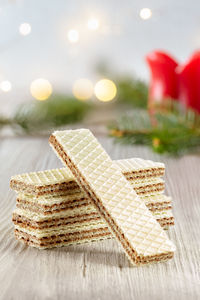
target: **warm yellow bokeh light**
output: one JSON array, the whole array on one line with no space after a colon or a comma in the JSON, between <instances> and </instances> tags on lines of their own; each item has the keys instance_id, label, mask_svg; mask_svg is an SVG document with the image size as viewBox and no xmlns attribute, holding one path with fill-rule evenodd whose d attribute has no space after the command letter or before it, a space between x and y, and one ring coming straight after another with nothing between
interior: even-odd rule
<instances>
[{"instance_id":1,"label":"warm yellow bokeh light","mask_svg":"<svg viewBox=\"0 0 200 300\"><path fill-rule=\"evenodd\" d=\"M82 100L86 100L91 98L93 94L93 85L91 81L87 79L83 78L76 81L75 82L72 89L73 93L73 94L77 99Z\"/></svg>"},{"instance_id":2,"label":"warm yellow bokeh light","mask_svg":"<svg viewBox=\"0 0 200 300\"><path fill-rule=\"evenodd\" d=\"M4 92L9 92L12 88L12 86L10 82L6 80L7 81L2 81L0 84L0 89Z\"/></svg>"},{"instance_id":3,"label":"warm yellow bokeh light","mask_svg":"<svg viewBox=\"0 0 200 300\"><path fill-rule=\"evenodd\" d=\"M20 34L25 36L31 33L31 25L28 23L24 23L19 26L19 30Z\"/></svg>"},{"instance_id":4,"label":"warm yellow bokeh light","mask_svg":"<svg viewBox=\"0 0 200 300\"><path fill-rule=\"evenodd\" d=\"M146 20L152 17L152 13L151 9L147 8L144 8L140 10L140 17L144 20Z\"/></svg>"},{"instance_id":5,"label":"warm yellow bokeh light","mask_svg":"<svg viewBox=\"0 0 200 300\"><path fill-rule=\"evenodd\" d=\"M99 27L99 20L96 18L90 18L88 21L87 25L88 29L94 31L98 29Z\"/></svg>"},{"instance_id":6,"label":"warm yellow bokeh light","mask_svg":"<svg viewBox=\"0 0 200 300\"><path fill-rule=\"evenodd\" d=\"M48 99L52 93L52 87L48 80L40 78L41 79L37 79L32 82L30 88L31 95L36 99L42 101Z\"/></svg>"},{"instance_id":7,"label":"warm yellow bokeh light","mask_svg":"<svg viewBox=\"0 0 200 300\"><path fill-rule=\"evenodd\" d=\"M68 31L68 38L69 42L74 43L78 42L79 40L79 33L76 29L72 29Z\"/></svg>"},{"instance_id":8,"label":"warm yellow bokeh light","mask_svg":"<svg viewBox=\"0 0 200 300\"><path fill-rule=\"evenodd\" d=\"M96 97L101 101L105 102L110 101L115 97L117 93L117 89L115 83L112 81L108 79L103 79L99 81L96 84L94 89Z\"/></svg>"}]
</instances>

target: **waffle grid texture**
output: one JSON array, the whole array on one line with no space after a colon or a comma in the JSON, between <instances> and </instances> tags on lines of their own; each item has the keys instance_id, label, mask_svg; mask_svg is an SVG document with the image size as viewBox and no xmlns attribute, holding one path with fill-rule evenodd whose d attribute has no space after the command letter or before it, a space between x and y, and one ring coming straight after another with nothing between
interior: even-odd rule
<instances>
[{"instance_id":1,"label":"waffle grid texture","mask_svg":"<svg viewBox=\"0 0 200 300\"><path fill-rule=\"evenodd\" d=\"M36 186L50 185L52 184L63 183L69 182L74 180L74 178L72 174L68 168L59 168L61 169L56 169L40 171L36 172L25 173L17 175L15 175L11 177L11 181L13 180L19 182L24 183Z\"/></svg>"},{"instance_id":2,"label":"waffle grid texture","mask_svg":"<svg viewBox=\"0 0 200 300\"><path fill-rule=\"evenodd\" d=\"M56 152L61 159L70 169L79 184L84 190L95 205L109 227L123 247L127 255L133 264L147 263L156 260L156 261L172 257L175 250L174 246L160 226L153 217L144 204L137 196L130 185L122 174L120 169L116 166L89 130L85 129L74 130L55 132L50 138L50 142Z\"/></svg>"}]
</instances>

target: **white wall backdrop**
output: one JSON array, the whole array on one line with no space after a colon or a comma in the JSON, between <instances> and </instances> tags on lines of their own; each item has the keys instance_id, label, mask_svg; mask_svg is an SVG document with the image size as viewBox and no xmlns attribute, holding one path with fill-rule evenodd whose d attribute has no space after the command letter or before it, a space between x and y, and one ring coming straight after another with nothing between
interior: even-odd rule
<instances>
[{"instance_id":1,"label":"white wall backdrop","mask_svg":"<svg viewBox=\"0 0 200 300\"><path fill-rule=\"evenodd\" d=\"M194 50L200 47L200 1L172 0L165 1L157 0L146 1L142 0L56 0L33 0L13 1L0 1L0 81L9 80L13 86L9 93L0 92L0 112L4 102L11 101L17 102L31 97L29 92L30 84L34 79L42 77L48 79L55 90L66 92L71 90L71 86L76 79L83 77L95 80L95 66L101 61L105 61L110 68L122 73L135 74L139 77L148 80L148 70L143 57L150 51L157 48L167 50L180 61L185 61ZM19 25L26 22L31 25L31 33L25 37L19 34ZM76 29L79 33L79 41L75 43L69 43L68 34L69 29ZM88 30L87 23L90 17L98 18L99 28L95 31ZM140 10L145 7L151 8L152 16L149 20L142 20L139 14Z\"/></svg>"}]
</instances>

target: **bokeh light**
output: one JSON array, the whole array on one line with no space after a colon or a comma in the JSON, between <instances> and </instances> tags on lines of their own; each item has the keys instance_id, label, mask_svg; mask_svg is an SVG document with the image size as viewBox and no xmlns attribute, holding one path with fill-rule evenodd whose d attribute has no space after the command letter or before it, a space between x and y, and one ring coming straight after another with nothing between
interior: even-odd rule
<instances>
[{"instance_id":1,"label":"bokeh light","mask_svg":"<svg viewBox=\"0 0 200 300\"><path fill-rule=\"evenodd\" d=\"M2 81L0 84L0 89L4 92L9 92L12 88L12 86L10 82L6 80L7 81Z\"/></svg>"},{"instance_id":2,"label":"bokeh light","mask_svg":"<svg viewBox=\"0 0 200 300\"><path fill-rule=\"evenodd\" d=\"M36 99L42 101L48 99L52 93L52 87L48 80L40 78L35 80L31 83L30 89L31 95Z\"/></svg>"},{"instance_id":3,"label":"bokeh light","mask_svg":"<svg viewBox=\"0 0 200 300\"><path fill-rule=\"evenodd\" d=\"M94 31L98 29L99 27L99 20L96 18L90 18L88 21L87 26L89 30Z\"/></svg>"},{"instance_id":4,"label":"bokeh light","mask_svg":"<svg viewBox=\"0 0 200 300\"><path fill-rule=\"evenodd\" d=\"M70 43L75 43L79 41L79 33L76 29L72 29L68 31L68 39Z\"/></svg>"},{"instance_id":5,"label":"bokeh light","mask_svg":"<svg viewBox=\"0 0 200 300\"><path fill-rule=\"evenodd\" d=\"M20 34L25 36L30 34L31 32L31 25L28 23L24 23L19 26L19 30Z\"/></svg>"},{"instance_id":6,"label":"bokeh light","mask_svg":"<svg viewBox=\"0 0 200 300\"><path fill-rule=\"evenodd\" d=\"M111 101L115 97L117 93L117 89L115 83L112 81L108 79L102 79L96 83L94 90L96 97L101 101L106 102Z\"/></svg>"},{"instance_id":7,"label":"bokeh light","mask_svg":"<svg viewBox=\"0 0 200 300\"><path fill-rule=\"evenodd\" d=\"M150 8L142 8L140 11L140 17L144 20L146 20L152 17L152 12Z\"/></svg>"},{"instance_id":8,"label":"bokeh light","mask_svg":"<svg viewBox=\"0 0 200 300\"><path fill-rule=\"evenodd\" d=\"M73 91L73 94L77 99L82 100L87 100L91 98L93 94L93 86L92 82L88 79L84 78L80 79L79 79L74 83L72 91Z\"/></svg>"}]
</instances>

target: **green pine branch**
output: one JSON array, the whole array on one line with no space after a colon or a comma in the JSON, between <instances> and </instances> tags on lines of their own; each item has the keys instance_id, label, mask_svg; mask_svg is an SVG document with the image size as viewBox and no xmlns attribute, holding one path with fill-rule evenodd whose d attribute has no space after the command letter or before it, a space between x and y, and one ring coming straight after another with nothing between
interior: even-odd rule
<instances>
[{"instance_id":1,"label":"green pine branch","mask_svg":"<svg viewBox=\"0 0 200 300\"><path fill-rule=\"evenodd\" d=\"M2 116L0 116L0 129L6 126L12 127L14 131L18 133L35 134L39 132L53 128L70 124L77 122L82 121L88 112L92 108L91 104L90 104L76 100L75 98L62 95L54 95L49 99L45 101L38 101L34 100L20 105L15 112L12 118L9 119Z\"/></svg>"},{"instance_id":2,"label":"green pine branch","mask_svg":"<svg viewBox=\"0 0 200 300\"><path fill-rule=\"evenodd\" d=\"M118 92L118 96L117 96L120 102L126 103L133 107L142 108L146 108L147 106L148 92L148 88L147 84L143 81L138 79L135 79L131 77L127 77L123 78L118 77L115 81L117 86Z\"/></svg>"},{"instance_id":3,"label":"green pine branch","mask_svg":"<svg viewBox=\"0 0 200 300\"><path fill-rule=\"evenodd\" d=\"M186 114L177 111L163 114L157 114L153 117L156 122L156 126L152 125L152 121L147 111L145 110L141 110L137 111L134 111L130 114L124 116L119 120L109 125L109 132L110 136L114 137L116 141L128 144L137 144L146 145L152 148L155 152L168 154L179 155L188 152L200 150L200 117L190 112Z\"/></svg>"}]
</instances>

